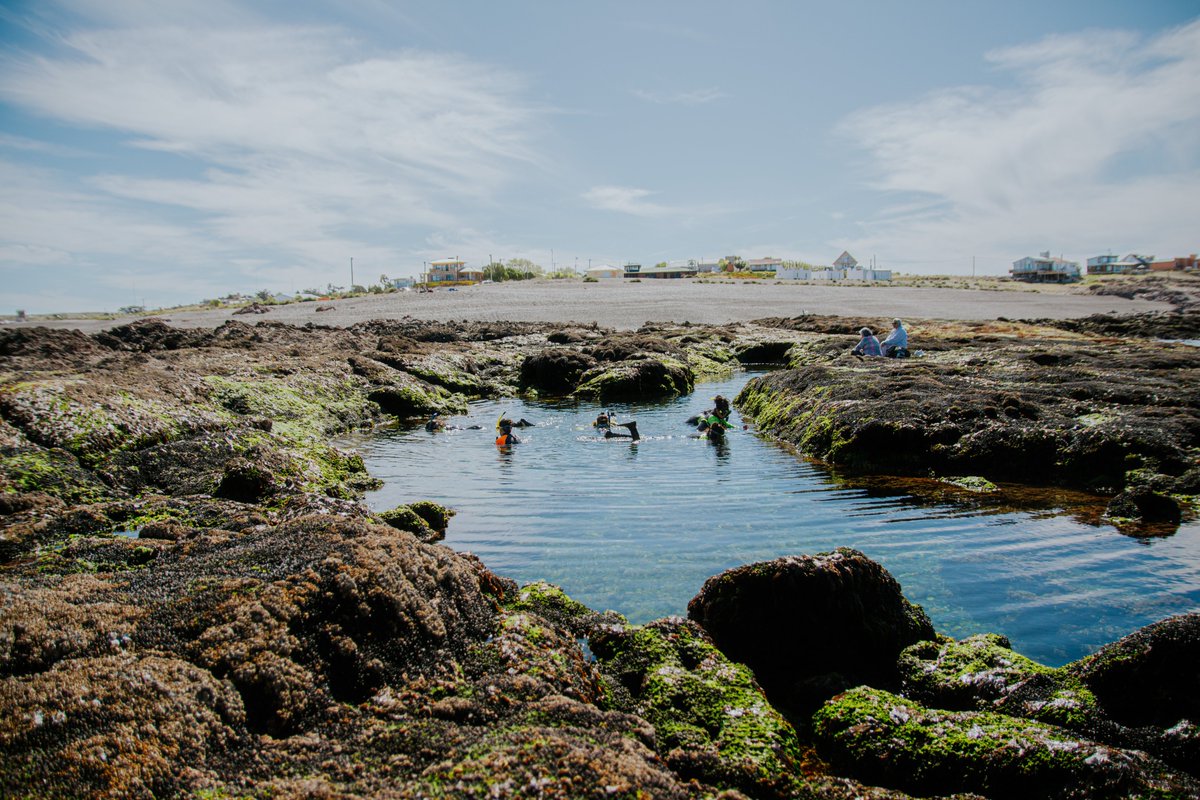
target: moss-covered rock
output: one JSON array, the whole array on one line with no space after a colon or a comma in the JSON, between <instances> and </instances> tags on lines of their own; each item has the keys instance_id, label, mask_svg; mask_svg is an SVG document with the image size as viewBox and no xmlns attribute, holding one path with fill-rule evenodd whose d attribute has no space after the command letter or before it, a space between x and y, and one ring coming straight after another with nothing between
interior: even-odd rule
<instances>
[{"instance_id":1,"label":"moss-covered rock","mask_svg":"<svg viewBox=\"0 0 1200 800\"><path fill-rule=\"evenodd\" d=\"M758 428L801 448L806 454L854 471L981 476L989 480L1061 484L1107 493L1120 491L1130 470L1143 469L1169 483L1194 466L1195 432L1200 424L1200 403L1189 388L1200 373L1200 353L1150 342L1062 341L1063 335L1017 328L1001 343L997 337L958 338L947 334L930 341L922 359L855 359L838 352L821 349L816 341L792 348L793 368L752 379L736 400L744 415L754 419Z\"/></svg>"},{"instance_id":2,"label":"moss-covered rock","mask_svg":"<svg viewBox=\"0 0 1200 800\"><path fill-rule=\"evenodd\" d=\"M590 644L612 689L612 706L644 718L655 727L655 747L677 773L720 788L738 789L756 797L793 797L804 783L797 773L801 755L793 729L767 701L749 669L724 657L696 624L679 619L668 619L642 626L614 626L594 634Z\"/></svg>"},{"instance_id":3,"label":"moss-covered rock","mask_svg":"<svg viewBox=\"0 0 1200 800\"><path fill-rule=\"evenodd\" d=\"M958 641L922 642L904 649L898 662L903 678L903 695L927 706L951 710L1001 710L1005 713L1083 731L1095 728L1102 717L1096 699L1078 678L1066 672L1039 664L1013 651L1007 638L994 634L981 634Z\"/></svg>"},{"instance_id":4,"label":"moss-covered rock","mask_svg":"<svg viewBox=\"0 0 1200 800\"><path fill-rule=\"evenodd\" d=\"M694 374L689 366L682 362L668 357L632 359L609 365L600 365L581 374L579 384L574 391L575 396L603 402L670 398L690 393L694 385Z\"/></svg>"},{"instance_id":5,"label":"moss-covered rock","mask_svg":"<svg viewBox=\"0 0 1200 800\"><path fill-rule=\"evenodd\" d=\"M627 620L620 614L610 611L600 613L571 598L558 586L542 581L537 581L522 586L506 603L506 607L512 610L533 612L580 637L588 637L605 626L628 624Z\"/></svg>"},{"instance_id":6,"label":"moss-covered rock","mask_svg":"<svg viewBox=\"0 0 1200 800\"><path fill-rule=\"evenodd\" d=\"M423 542L432 542L444 538L449 520L455 512L445 507L430 501L418 501L411 504L404 505L376 514L379 520L392 527L412 534Z\"/></svg>"},{"instance_id":7,"label":"moss-covered rock","mask_svg":"<svg viewBox=\"0 0 1200 800\"><path fill-rule=\"evenodd\" d=\"M1141 752L1121 750L1081 738L1061 728L989 712L956 712L933 710L882 690L862 686L833 698L813 716L813 729L820 751L837 768L864 781L894 787L923 796L973 790L992 798L1187 798L1200 796L1200 784Z\"/></svg>"}]
</instances>

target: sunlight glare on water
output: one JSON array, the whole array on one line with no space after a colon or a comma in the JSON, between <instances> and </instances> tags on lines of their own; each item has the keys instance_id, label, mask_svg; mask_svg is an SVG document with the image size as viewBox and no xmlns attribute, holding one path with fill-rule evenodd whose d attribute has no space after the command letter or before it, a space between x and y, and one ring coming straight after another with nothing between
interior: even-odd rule
<instances>
[{"instance_id":1,"label":"sunlight glare on water","mask_svg":"<svg viewBox=\"0 0 1200 800\"><path fill-rule=\"evenodd\" d=\"M456 426L481 425L483 430L394 429L342 443L357 448L372 473L386 485L366 498L378 512L422 498L456 509L444 544L479 555L491 570L521 582L546 579L592 608L618 610L635 623L681 613L707 578L736 565L849 545L883 564L902 585L906 596L926 609L939 631L957 637L986 632L1006 634L1017 650L1045 664L1060 665L1165 616L1200 609L1200 523L1186 523L1173 537L1142 541L1056 513L996 512L838 486L823 470L749 431L734 430L721 447L697 438L685 419L708 407L715 393L732 398L751 375L740 372L721 382L701 384L694 395L661 404L611 405L619 421L637 420L643 441L598 438L591 423L602 408L594 403L558 404L505 400L474 403L468 415L447 420ZM505 450L494 445L495 422L501 413L536 424L516 432L523 442Z\"/></svg>"}]
</instances>

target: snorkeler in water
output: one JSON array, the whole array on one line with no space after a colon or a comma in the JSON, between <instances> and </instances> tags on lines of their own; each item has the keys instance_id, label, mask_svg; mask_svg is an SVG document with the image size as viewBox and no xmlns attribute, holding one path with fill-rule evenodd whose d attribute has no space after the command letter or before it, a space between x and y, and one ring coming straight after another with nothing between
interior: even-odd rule
<instances>
[{"instance_id":1,"label":"snorkeler in water","mask_svg":"<svg viewBox=\"0 0 1200 800\"><path fill-rule=\"evenodd\" d=\"M496 445L503 446L520 443L520 440L512 431L514 424L512 420L508 418L503 418L497 423L498 435L495 441Z\"/></svg>"},{"instance_id":2,"label":"snorkeler in water","mask_svg":"<svg viewBox=\"0 0 1200 800\"><path fill-rule=\"evenodd\" d=\"M615 427L623 427L629 430L630 434L615 433L610 429L605 431L605 438L628 438L634 441L640 440L640 435L638 430L636 421L625 423L610 423Z\"/></svg>"}]
</instances>

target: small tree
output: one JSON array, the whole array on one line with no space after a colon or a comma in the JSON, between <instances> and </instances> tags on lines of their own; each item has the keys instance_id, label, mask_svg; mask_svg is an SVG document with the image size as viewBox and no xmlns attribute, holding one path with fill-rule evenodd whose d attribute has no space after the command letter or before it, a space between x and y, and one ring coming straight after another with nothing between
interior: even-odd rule
<instances>
[{"instance_id":1,"label":"small tree","mask_svg":"<svg viewBox=\"0 0 1200 800\"><path fill-rule=\"evenodd\" d=\"M267 289L262 289L256 293L255 298L260 301L267 302L272 299L272 293Z\"/></svg>"}]
</instances>

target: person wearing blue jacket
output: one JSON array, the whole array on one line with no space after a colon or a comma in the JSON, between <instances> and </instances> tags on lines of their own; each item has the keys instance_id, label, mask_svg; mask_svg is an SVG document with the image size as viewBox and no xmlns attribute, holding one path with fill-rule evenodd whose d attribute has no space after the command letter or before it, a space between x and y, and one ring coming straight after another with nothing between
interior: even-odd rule
<instances>
[{"instance_id":1,"label":"person wearing blue jacket","mask_svg":"<svg viewBox=\"0 0 1200 800\"><path fill-rule=\"evenodd\" d=\"M894 358L900 356L903 350L903 355L907 355L907 333L900 319L892 319L893 330L881 343L882 352L884 356Z\"/></svg>"}]
</instances>

